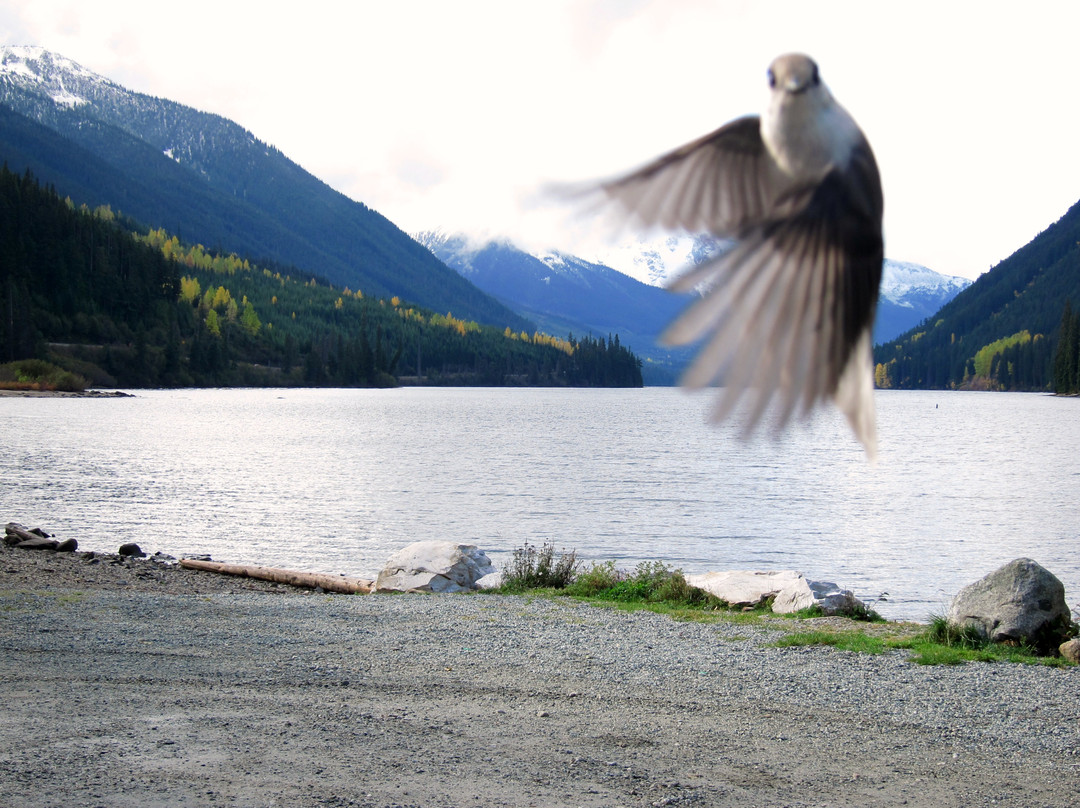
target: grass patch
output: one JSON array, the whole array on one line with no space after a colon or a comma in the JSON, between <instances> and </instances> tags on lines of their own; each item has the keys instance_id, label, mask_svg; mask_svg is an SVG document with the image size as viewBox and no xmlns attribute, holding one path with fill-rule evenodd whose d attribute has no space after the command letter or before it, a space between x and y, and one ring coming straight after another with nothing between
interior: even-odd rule
<instances>
[{"instance_id":1,"label":"grass patch","mask_svg":"<svg viewBox=\"0 0 1080 808\"><path fill-rule=\"evenodd\" d=\"M595 565L583 573L565 588L565 594L574 597L627 604L646 605L662 605L666 610L691 609L714 611L727 608L728 604L703 590L690 586L680 570L674 569L659 561L643 562L630 574L616 569L613 562Z\"/></svg>"},{"instance_id":2,"label":"grass patch","mask_svg":"<svg viewBox=\"0 0 1080 808\"><path fill-rule=\"evenodd\" d=\"M793 647L819 645L823 645L858 653L875 654L880 654L887 650L887 640L881 637L873 636L861 631L836 631L815 630L804 632L793 632L773 643L773 647Z\"/></svg>"},{"instance_id":3,"label":"grass patch","mask_svg":"<svg viewBox=\"0 0 1080 808\"><path fill-rule=\"evenodd\" d=\"M773 643L773 647L787 647L823 645L860 653L879 654L889 650L908 650L910 661L922 665L954 665L972 662L1003 662L1063 667L1073 665L1060 657L1041 655L1033 647L1009 646L988 641L974 630L950 625L944 617L934 616L922 631L907 636L891 637L874 637L861 630L793 632Z\"/></svg>"}]
</instances>

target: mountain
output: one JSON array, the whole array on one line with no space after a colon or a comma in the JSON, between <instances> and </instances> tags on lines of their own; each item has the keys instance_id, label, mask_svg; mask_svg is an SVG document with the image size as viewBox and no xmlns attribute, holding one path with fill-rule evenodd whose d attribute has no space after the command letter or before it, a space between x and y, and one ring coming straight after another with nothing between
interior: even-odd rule
<instances>
[{"instance_id":1,"label":"mountain","mask_svg":"<svg viewBox=\"0 0 1080 808\"><path fill-rule=\"evenodd\" d=\"M971 281L965 278L943 275L920 265L886 259L884 267L874 331L874 344L880 344L892 339L917 325L935 313L964 289L971 285Z\"/></svg>"},{"instance_id":2,"label":"mountain","mask_svg":"<svg viewBox=\"0 0 1080 808\"><path fill-rule=\"evenodd\" d=\"M186 245L160 228L144 233L131 232L109 209L77 207L50 187L42 187L30 172L15 173L0 165L0 329L0 385L21 385L43 376L70 389L79 387L76 374L96 386L152 387L201 386L388 386L402 382L411 384L589 386L641 386L640 360L616 341L583 337L572 341L517 333L423 309L393 298L388 301L261 267L237 256L210 252L200 245ZM61 380L41 359L65 369L69 375Z\"/></svg>"},{"instance_id":3,"label":"mountain","mask_svg":"<svg viewBox=\"0 0 1080 808\"><path fill-rule=\"evenodd\" d=\"M162 227L184 238L265 262L284 265L373 296L397 297L443 312L515 330L531 330L532 325L452 271L379 213L337 192L243 128L225 118L162 99L130 91L62 57L39 48L4 47L0 49L0 156L14 172L29 168L43 182L54 186L61 195L93 207L106 204L149 227Z\"/></svg>"},{"instance_id":4,"label":"mountain","mask_svg":"<svg viewBox=\"0 0 1080 808\"><path fill-rule=\"evenodd\" d=\"M876 344L889 340L913 327L934 313L971 283L968 279L943 275L920 265L886 259L883 273L878 310L873 337ZM680 273L685 267L698 264L722 248L722 242L710 237L679 235L670 235L664 237L631 239L603 249L596 258L600 263L617 269L645 283L662 286Z\"/></svg>"},{"instance_id":5,"label":"mountain","mask_svg":"<svg viewBox=\"0 0 1080 808\"><path fill-rule=\"evenodd\" d=\"M441 260L487 292L552 333L618 333L623 342L646 360L647 383L666 383L684 367L692 352L687 349L671 349L656 344L664 328L688 303L687 296L674 295L660 288L688 266L702 262L722 248L722 243L710 237L670 236L654 239L631 239L600 251L601 260L591 261L559 252L528 253L505 241L472 242L466 235L427 232L415 237ZM972 282L967 279L945 276L919 265L887 260L884 268L875 333L875 344L890 339L925 320Z\"/></svg>"},{"instance_id":6,"label":"mountain","mask_svg":"<svg viewBox=\"0 0 1080 808\"><path fill-rule=\"evenodd\" d=\"M617 334L621 342L644 360L642 371L647 384L671 384L691 355L688 349L668 348L658 344L659 336L671 319L689 303L688 296L673 294L655 286L649 285L607 266L555 251L531 254L502 239L473 244L465 235L427 232L418 235L417 240L426 246L442 261L480 288L552 334L590 334L602 338Z\"/></svg>"},{"instance_id":7,"label":"mountain","mask_svg":"<svg viewBox=\"0 0 1080 808\"><path fill-rule=\"evenodd\" d=\"M907 388L940 388L970 386L1012 389L1045 389L1050 382L1052 358L1066 301L1080 302L1080 201L1052 225L980 277L927 320L875 350L875 361L888 386Z\"/></svg>"}]
</instances>

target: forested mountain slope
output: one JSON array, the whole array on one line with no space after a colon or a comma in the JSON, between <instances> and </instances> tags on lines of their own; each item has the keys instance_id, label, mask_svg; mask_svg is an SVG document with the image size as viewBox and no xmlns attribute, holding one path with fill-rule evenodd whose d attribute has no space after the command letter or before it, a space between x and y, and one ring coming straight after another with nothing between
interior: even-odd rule
<instances>
[{"instance_id":1,"label":"forested mountain slope","mask_svg":"<svg viewBox=\"0 0 1080 808\"><path fill-rule=\"evenodd\" d=\"M567 339L489 326L416 306L395 297L385 299L317 281L281 265L254 265L246 259L184 243L162 229L134 232L106 206L92 211L59 197L51 187L42 187L28 171L20 175L0 169L0 362L30 358L47 359L83 376L93 385L130 387L231 385L384 386L398 383L500 385L641 386L640 361L615 340Z\"/></svg>"},{"instance_id":2,"label":"forested mountain slope","mask_svg":"<svg viewBox=\"0 0 1080 808\"><path fill-rule=\"evenodd\" d=\"M875 349L879 386L902 388L945 388L966 386L1023 390L1047 389L1051 385L1053 360L1066 301L1080 302L1080 203L1075 204L1064 216L978 279L923 324Z\"/></svg>"},{"instance_id":3,"label":"forested mountain slope","mask_svg":"<svg viewBox=\"0 0 1080 808\"><path fill-rule=\"evenodd\" d=\"M106 204L149 227L162 227L184 238L249 257L298 267L300 271L379 296L400 296L432 309L515 330L530 329L532 325L448 268L379 213L340 194L240 126L224 118L163 99L130 91L57 55L40 49L0 47L0 107L0 157L16 173L28 166L41 181L55 186L62 195L93 207Z\"/></svg>"}]
</instances>

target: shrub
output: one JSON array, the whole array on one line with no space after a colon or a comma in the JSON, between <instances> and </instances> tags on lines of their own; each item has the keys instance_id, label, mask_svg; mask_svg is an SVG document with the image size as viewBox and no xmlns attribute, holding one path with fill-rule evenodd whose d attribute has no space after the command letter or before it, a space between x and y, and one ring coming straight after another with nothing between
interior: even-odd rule
<instances>
[{"instance_id":1,"label":"shrub","mask_svg":"<svg viewBox=\"0 0 1080 808\"><path fill-rule=\"evenodd\" d=\"M565 588L573 579L578 566L576 551L564 553L556 562L554 544L545 544L540 550L526 542L522 548L515 549L510 563L503 573L503 588L512 591L519 591L532 588Z\"/></svg>"},{"instance_id":2,"label":"shrub","mask_svg":"<svg viewBox=\"0 0 1080 808\"><path fill-rule=\"evenodd\" d=\"M589 571L581 575L566 589L566 594L581 597L588 597L625 603L661 603L676 607L695 607L707 609L717 609L727 607L722 600L688 584L681 570L672 569L661 561L641 562L631 575L617 570L612 560L592 567Z\"/></svg>"},{"instance_id":3,"label":"shrub","mask_svg":"<svg viewBox=\"0 0 1080 808\"><path fill-rule=\"evenodd\" d=\"M0 385L6 389L27 390L59 390L69 392L78 392L86 389L86 379L40 359L23 359L0 366Z\"/></svg>"},{"instance_id":4,"label":"shrub","mask_svg":"<svg viewBox=\"0 0 1080 808\"><path fill-rule=\"evenodd\" d=\"M566 594L577 597L593 597L616 586L627 578L626 574L616 569L614 561L608 561L600 564L595 563L587 570L577 575L566 589Z\"/></svg>"}]
</instances>

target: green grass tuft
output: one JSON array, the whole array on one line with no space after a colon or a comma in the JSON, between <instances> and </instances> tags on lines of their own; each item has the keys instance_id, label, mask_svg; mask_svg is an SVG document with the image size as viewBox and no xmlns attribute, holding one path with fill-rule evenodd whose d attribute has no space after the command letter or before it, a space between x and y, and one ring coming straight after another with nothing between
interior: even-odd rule
<instances>
[{"instance_id":1,"label":"green grass tuft","mask_svg":"<svg viewBox=\"0 0 1080 808\"><path fill-rule=\"evenodd\" d=\"M793 632L771 644L775 647L795 647L800 646L823 645L853 652L871 654L882 654L887 648L886 640L858 631L833 631L816 630L805 632Z\"/></svg>"}]
</instances>

